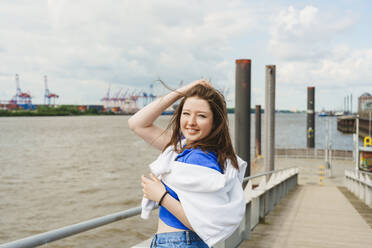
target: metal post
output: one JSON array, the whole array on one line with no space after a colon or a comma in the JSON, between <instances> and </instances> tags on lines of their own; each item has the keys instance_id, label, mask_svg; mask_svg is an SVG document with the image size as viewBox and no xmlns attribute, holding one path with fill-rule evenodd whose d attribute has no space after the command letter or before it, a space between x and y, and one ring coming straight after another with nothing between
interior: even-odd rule
<instances>
[{"instance_id":1,"label":"metal post","mask_svg":"<svg viewBox=\"0 0 372 248\"><path fill-rule=\"evenodd\" d=\"M326 120L326 129L327 133L325 137L326 138L325 147L325 160L326 168L329 169L329 136L330 124L330 120L328 117Z\"/></svg>"},{"instance_id":2,"label":"metal post","mask_svg":"<svg viewBox=\"0 0 372 248\"><path fill-rule=\"evenodd\" d=\"M257 157L261 155L262 154L261 151L261 105L256 105L255 110L255 156Z\"/></svg>"},{"instance_id":3,"label":"metal post","mask_svg":"<svg viewBox=\"0 0 372 248\"><path fill-rule=\"evenodd\" d=\"M346 114L346 97L344 97L344 114Z\"/></svg>"},{"instance_id":4,"label":"metal post","mask_svg":"<svg viewBox=\"0 0 372 248\"><path fill-rule=\"evenodd\" d=\"M315 104L315 87L312 86L307 88L308 89L307 94L308 92L307 101L308 99L307 108L307 148L314 148L315 144L314 145L315 135L315 108L314 110Z\"/></svg>"},{"instance_id":5,"label":"metal post","mask_svg":"<svg viewBox=\"0 0 372 248\"><path fill-rule=\"evenodd\" d=\"M359 150L359 115L357 115L356 118L356 153L355 160L356 164L355 168L357 172L359 169L359 157L360 159Z\"/></svg>"},{"instance_id":6,"label":"metal post","mask_svg":"<svg viewBox=\"0 0 372 248\"><path fill-rule=\"evenodd\" d=\"M353 106L352 97L352 93L350 96L350 109L351 115L353 112Z\"/></svg>"},{"instance_id":7,"label":"metal post","mask_svg":"<svg viewBox=\"0 0 372 248\"><path fill-rule=\"evenodd\" d=\"M330 122L329 133L330 140L329 155L329 171L330 169L329 174L331 178L332 176L332 169L333 163L332 161L333 157L332 159L333 150L332 152L333 144L332 130L332 126Z\"/></svg>"},{"instance_id":8,"label":"metal post","mask_svg":"<svg viewBox=\"0 0 372 248\"><path fill-rule=\"evenodd\" d=\"M237 154L244 160L248 163L248 165L245 173L245 177L250 176L250 116L250 112L251 104L250 106L251 92L251 60L247 59L240 59L236 61L236 76L235 99L235 149Z\"/></svg>"},{"instance_id":9,"label":"metal post","mask_svg":"<svg viewBox=\"0 0 372 248\"><path fill-rule=\"evenodd\" d=\"M266 65L266 74L265 97L265 128L264 161L265 171L270 171L274 170L274 164L275 142L275 81L276 65Z\"/></svg>"},{"instance_id":10,"label":"metal post","mask_svg":"<svg viewBox=\"0 0 372 248\"><path fill-rule=\"evenodd\" d=\"M245 227L243 232L242 235L243 240L248 240L250 239L251 223L251 217L252 207L252 203L251 200L248 204L247 202L245 216L244 221L245 219L244 227Z\"/></svg>"},{"instance_id":11,"label":"metal post","mask_svg":"<svg viewBox=\"0 0 372 248\"><path fill-rule=\"evenodd\" d=\"M371 137L371 118L372 120L371 115L371 111L369 111L369 127L368 136Z\"/></svg>"}]
</instances>

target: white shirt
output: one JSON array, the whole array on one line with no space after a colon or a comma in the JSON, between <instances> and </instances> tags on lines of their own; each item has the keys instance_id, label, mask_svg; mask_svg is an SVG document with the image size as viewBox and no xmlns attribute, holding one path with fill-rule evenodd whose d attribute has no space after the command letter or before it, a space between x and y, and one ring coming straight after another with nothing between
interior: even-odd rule
<instances>
[{"instance_id":1,"label":"white shirt","mask_svg":"<svg viewBox=\"0 0 372 248\"><path fill-rule=\"evenodd\" d=\"M242 183L247 163L238 157L239 171L233 167L229 159L226 163L224 174L210 168L176 161L177 154L171 145L152 163L149 166L151 171L175 191L179 198L187 218L192 228L205 243L210 247L219 242L229 237L239 226L245 212L245 199L242 186ZM143 197L142 204L142 210L141 217L145 219L149 217L151 211L155 206L156 203Z\"/></svg>"}]
</instances>

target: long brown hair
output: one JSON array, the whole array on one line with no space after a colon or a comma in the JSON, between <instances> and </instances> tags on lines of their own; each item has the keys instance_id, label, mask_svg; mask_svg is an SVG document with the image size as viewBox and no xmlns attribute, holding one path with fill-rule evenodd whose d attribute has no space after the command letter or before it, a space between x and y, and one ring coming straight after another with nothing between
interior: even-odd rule
<instances>
[{"instance_id":1,"label":"long brown hair","mask_svg":"<svg viewBox=\"0 0 372 248\"><path fill-rule=\"evenodd\" d=\"M184 96L176 110L167 129L172 129L172 136L170 142L165 146L164 150L168 147L172 145L174 146L176 152L180 153L187 148L199 148L204 151L216 152L221 169L223 172L224 170L226 160L230 160L233 166L239 170L236 156L232 144L229 132L226 103L224 97L218 90L199 84L190 89ZM212 129L209 135L184 147L181 146L182 135L180 127L180 121L183 108L185 101L190 97L197 97L207 101L213 113L213 124Z\"/></svg>"}]
</instances>

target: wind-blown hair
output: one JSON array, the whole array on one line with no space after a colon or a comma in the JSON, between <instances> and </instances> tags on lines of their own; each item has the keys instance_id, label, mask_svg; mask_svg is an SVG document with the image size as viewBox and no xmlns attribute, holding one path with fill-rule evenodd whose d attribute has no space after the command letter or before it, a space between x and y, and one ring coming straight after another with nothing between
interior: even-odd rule
<instances>
[{"instance_id":1,"label":"wind-blown hair","mask_svg":"<svg viewBox=\"0 0 372 248\"><path fill-rule=\"evenodd\" d=\"M239 169L234 149L231 140L229 132L226 103L224 97L218 90L198 84L185 93L183 98L177 108L167 129L172 129L172 134L170 142L165 146L164 150L169 146L173 145L176 152L180 153L187 148L199 148L204 151L210 151L216 153L222 172L225 168L225 163L228 159L236 169ZM182 148L181 141L183 137L180 126L180 121L183 108L185 101L190 97L197 97L207 101L213 113L213 123L211 132L205 137L190 144Z\"/></svg>"}]
</instances>

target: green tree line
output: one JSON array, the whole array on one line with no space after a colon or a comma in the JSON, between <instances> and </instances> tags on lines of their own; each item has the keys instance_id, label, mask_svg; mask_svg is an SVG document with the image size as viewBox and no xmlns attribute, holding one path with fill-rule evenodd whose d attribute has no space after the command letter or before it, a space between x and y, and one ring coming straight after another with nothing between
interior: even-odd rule
<instances>
[{"instance_id":1,"label":"green tree line","mask_svg":"<svg viewBox=\"0 0 372 248\"><path fill-rule=\"evenodd\" d=\"M82 111L78 109L78 106L72 105L62 105L55 107L48 106L44 105L46 106L39 106L34 110L25 110L21 109L13 110L0 110L0 116L64 116L87 115L114 115L114 113L112 112L100 112L96 109L92 108L87 110Z\"/></svg>"}]
</instances>

